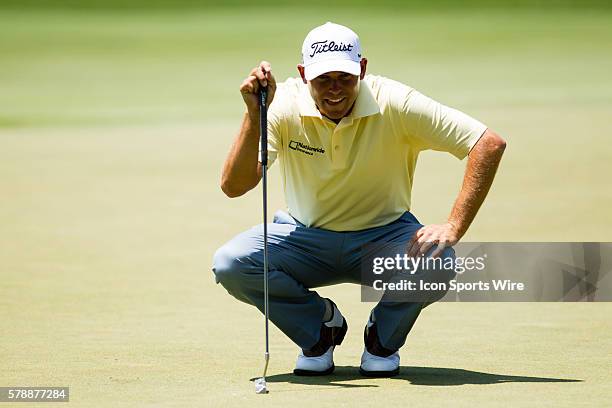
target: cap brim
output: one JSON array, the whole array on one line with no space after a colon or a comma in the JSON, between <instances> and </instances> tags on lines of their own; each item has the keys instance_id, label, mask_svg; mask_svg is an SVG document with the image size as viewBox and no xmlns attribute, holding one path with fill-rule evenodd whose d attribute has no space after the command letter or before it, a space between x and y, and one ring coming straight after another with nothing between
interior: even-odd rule
<instances>
[{"instance_id":1,"label":"cap brim","mask_svg":"<svg viewBox=\"0 0 612 408\"><path fill-rule=\"evenodd\" d=\"M309 65L305 67L305 76L306 80L311 80L325 73L336 71L345 72L354 75L360 75L361 71L360 63L352 60L324 60Z\"/></svg>"}]
</instances>

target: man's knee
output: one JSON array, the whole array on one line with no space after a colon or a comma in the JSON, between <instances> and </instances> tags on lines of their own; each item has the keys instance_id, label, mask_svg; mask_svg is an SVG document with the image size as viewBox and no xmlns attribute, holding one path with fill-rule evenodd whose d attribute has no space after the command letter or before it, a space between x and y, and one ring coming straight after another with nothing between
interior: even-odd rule
<instances>
[{"instance_id":1,"label":"man's knee","mask_svg":"<svg viewBox=\"0 0 612 408\"><path fill-rule=\"evenodd\" d=\"M220 283L226 288L239 282L245 266L244 261L240 259L240 255L234 249L231 243L227 243L216 251L213 258L213 268L212 268L215 278L216 283Z\"/></svg>"},{"instance_id":2,"label":"man's knee","mask_svg":"<svg viewBox=\"0 0 612 408\"><path fill-rule=\"evenodd\" d=\"M446 247L438 259L442 262L437 264L429 274L428 279L431 283L436 283L439 290L433 291L430 293L431 297L429 303L433 303L443 298L449 290L449 284L451 280L455 278L456 274L454 266L456 257L455 250L451 247Z\"/></svg>"}]
</instances>

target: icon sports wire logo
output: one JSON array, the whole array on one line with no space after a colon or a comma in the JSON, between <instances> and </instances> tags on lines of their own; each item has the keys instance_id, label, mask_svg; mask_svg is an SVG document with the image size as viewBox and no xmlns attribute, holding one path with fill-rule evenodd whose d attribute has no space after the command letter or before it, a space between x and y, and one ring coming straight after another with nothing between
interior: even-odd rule
<instances>
[{"instance_id":1,"label":"icon sports wire logo","mask_svg":"<svg viewBox=\"0 0 612 408\"><path fill-rule=\"evenodd\" d=\"M289 148L312 156L315 153L325 154L325 150L321 147L313 147L302 143L297 141L291 140L289 144Z\"/></svg>"}]
</instances>

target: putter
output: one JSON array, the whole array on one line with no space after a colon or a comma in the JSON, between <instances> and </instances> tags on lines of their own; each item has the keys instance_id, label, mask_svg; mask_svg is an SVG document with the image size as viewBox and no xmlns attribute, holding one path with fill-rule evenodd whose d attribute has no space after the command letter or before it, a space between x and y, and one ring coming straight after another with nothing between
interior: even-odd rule
<instances>
[{"instance_id":1,"label":"putter","mask_svg":"<svg viewBox=\"0 0 612 408\"><path fill-rule=\"evenodd\" d=\"M268 285L268 264L267 241L267 163L268 159L267 140L267 87L261 87L259 98L260 116L261 155L263 192L263 221L264 243L263 265L264 271L263 277L264 281L264 304L265 326L265 363L262 377L255 380L255 389L257 394L266 394L269 392L266 382L266 376L269 360L269 332L268 328L269 324Z\"/></svg>"}]
</instances>

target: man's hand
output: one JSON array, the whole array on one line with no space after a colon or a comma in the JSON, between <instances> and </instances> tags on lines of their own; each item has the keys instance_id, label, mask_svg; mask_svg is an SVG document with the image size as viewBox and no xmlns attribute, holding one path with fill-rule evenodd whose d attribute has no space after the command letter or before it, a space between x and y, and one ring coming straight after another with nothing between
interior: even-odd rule
<instances>
[{"instance_id":1,"label":"man's hand","mask_svg":"<svg viewBox=\"0 0 612 408\"><path fill-rule=\"evenodd\" d=\"M248 112L251 117L259 114L259 91L261 86L268 88L267 105L269 106L273 100L276 89L276 82L271 70L271 66L269 62L263 60L257 67L253 68L248 77L243 82L240 87L240 91L247 107Z\"/></svg>"},{"instance_id":2,"label":"man's hand","mask_svg":"<svg viewBox=\"0 0 612 408\"><path fill-rule=\"evenodd\" d=\"M435 244L437 247L432 254L432 257L437 257L442 254L442 253L446 247L451 247L459 241L460 237L456 228L451 223L439 224L441 225L433 224L424 226L415 233L408 245L407 255L411 257L417 257L426 254Z\"/></svg>"}]
</instances>

